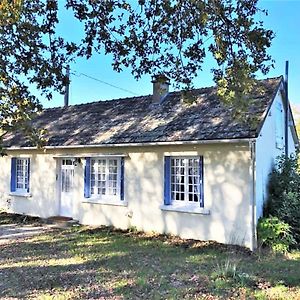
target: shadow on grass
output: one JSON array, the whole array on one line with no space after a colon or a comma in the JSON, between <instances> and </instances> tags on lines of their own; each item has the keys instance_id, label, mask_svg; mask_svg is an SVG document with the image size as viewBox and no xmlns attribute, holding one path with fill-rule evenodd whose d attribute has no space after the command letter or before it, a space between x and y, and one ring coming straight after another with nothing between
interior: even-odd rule
<instances>
[{"instance_id":1,"label":"shadow on grass","mask_svg":"<svg viewBox=\"0 0 300 300\"><path fill-rule=\"evenodd\" d=\"M0 296L25 298L35 293L39 295L56 291L73 291L76 295L71 299L97 299L101 298L110 299L122 294L125 298L176 298L191 297L208 294L214 296L220 295L211 277L218 263L230 258L238 259L241 272L249 273L256 276L258 282L268 281L275 284L280 281L289 286L299 287L300 273L300 259L295 259L268 257L259 258L244 248L223 245L212 242L203 242L187 240L161 235L149 235L142 233L116 230L106 227L98 229L86 229L80 228L53 232L20 242L7 245L0 250L0 274L3 279L0 284ZM222 295L228 297L233 294L234 286L225 285L222 289ZM252 285L249 289L256 289Z\"/></svg>"}]
</instances>

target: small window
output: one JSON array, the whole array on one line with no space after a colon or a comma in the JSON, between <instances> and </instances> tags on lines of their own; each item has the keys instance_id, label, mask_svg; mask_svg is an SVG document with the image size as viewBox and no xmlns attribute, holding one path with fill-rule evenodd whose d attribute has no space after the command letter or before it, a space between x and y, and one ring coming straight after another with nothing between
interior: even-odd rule
<instances>
[{"instance_id":1,"label":"small window","mask_svg":"<svg viewBox=\"0 0 300 300\"><path fill-rule=\"evenodd\" d=\"M29 191L29 187L30 167L30 159L28 158L12 158L11 179L11 192L24 193L28 193Z\"/></svg>"},{"instance_id":2,"label":"small window","mask_svg":"<svg viewBox=\"0 0 300 300\"><path fill-rule=\"evenodd\" d=\"M123 184L124 162L123 158L107 158L95 158L87 159L87 166L89 171L87 175L90 182L89 183L87 179L85 184L87 185L85 190L88 190L88 193L84 193L86 198L98 198L101 200L123 200Z\"/></svg>"},{"instance_id":3,"label":"small window","mask_svg":"<svg viewBox=\"0 0 300 300\"><path fill-rule=\"evenodd\" d=\"M168 181L165 187L166 188L170 189L170 193L166 192L164 196L169 195L170 199L171 200L164 204L176 204L174 205L181 204L194 204L203 207L203 157L168 157L164 158L170 160L168 170L166 170L166 179Z\"/></svg>"},{"instance_id":4,"label":"small window","mask_svg":"<svg viewBox=\"0 0 300 300\"><path fill-rule=\"evenodd\" d=\"M69 193L72 192L74 185L74 160L72 159L64 159L62 160L61 175L61 191L65 193Z\"/></svg>"},{"instance_id":5,"label":"small window","mask_svg":"<svg viewBox=\"0 0 300 300\"><path fill-rule=\"evenodd\" d=\"M276 146L278 149L282 149L284 145L283 141L284 137L284 133L283 135L284 129L284 115L282 107L282 104L278 102L276 106L276 121L275 119L276 124L275 128L276 140Z\"/></svg>"}]
</instances>

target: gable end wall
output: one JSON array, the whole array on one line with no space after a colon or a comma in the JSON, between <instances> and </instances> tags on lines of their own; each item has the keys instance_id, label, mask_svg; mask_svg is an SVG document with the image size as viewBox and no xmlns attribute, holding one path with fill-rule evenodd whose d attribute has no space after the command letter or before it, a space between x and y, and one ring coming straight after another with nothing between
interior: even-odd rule
<instances>
[{"instance_id":1,"label":"gable end wall","mask_svg":"<svg viewBox=\"0 0 300 300\"><path fill-rule=\"evenodd\" d=\"M277 103L281 103L283 109L282 116L284 121L285 111L283 100L280 90L279 90L274 100L266 117L256 142L256 220L263 216L263 205L267 199L268 193L269 176L271 172L273 167L276 163L277 157L283 155L285 152L284 145L282 149L278 149L276 146L276 107ZM291 128L289 128L289 134L288 138L289 144L288 146L289 154L295 153L296 149L294 141L292 134ZM285 140L285 131L283 126L282 131L283 145Z\"/></svg>"}]
</instances>

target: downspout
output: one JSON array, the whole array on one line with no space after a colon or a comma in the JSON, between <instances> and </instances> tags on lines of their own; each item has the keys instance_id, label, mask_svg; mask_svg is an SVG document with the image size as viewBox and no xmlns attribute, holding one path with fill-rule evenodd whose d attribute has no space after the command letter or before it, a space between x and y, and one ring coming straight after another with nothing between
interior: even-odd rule
<instances>
[{"instance_id":1,"label":"downspout","mask_svg":"<svg viewBox=\"0 0 300 300\"><path fill-rule=\"evenodd\" d=\"M288 138L289 120L289 108L288 91L288 77L289 61L286 61L285 74L285 80L284 84L285 88L285 105L286 109L285 118L285 156L287 159L289 154L288 149Z\"/></svg>"},{"instance_id":2,"label":"downspout","mask_svg":"<svg viewBox=\"0 0 300 300\"><path fill-rule=\"evenodd\" d=\"M256 249L257 247L257 242L256 221L256 140L254 139L249 141L249 146L251 162L250 170L251 170L250 174L251 178L251 187L252 191L251 204L251 233L252 231L251 240L251 247L250 247L252 251Z\"/></svg>"}]
</instances>

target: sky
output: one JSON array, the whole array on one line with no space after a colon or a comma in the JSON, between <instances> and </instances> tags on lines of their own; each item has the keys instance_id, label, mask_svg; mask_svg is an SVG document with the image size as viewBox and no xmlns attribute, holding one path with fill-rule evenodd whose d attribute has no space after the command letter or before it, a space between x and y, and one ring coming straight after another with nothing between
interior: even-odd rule
<instances>
[{"instance_id":1,"label":"sky","mask_svg":"<svg viewBox=\"0 0 300 300\"><path fill-rule=\"evenodd\" d=\"M111 56L97 55L88 60L84 59L79 59L71 66L70 105L102 100L130 97L134 95L147 95L152 93L151 75L144 75L139 81L135 81L128 68L120 73L113 71L111 65ZM300 0L259 0L258 6L263 9L267 9L269 16L258 15L258 18L264 21L266 28L272 29L276 34L269 52L275 61L275 68L270 71L267 76L257 78L273 77L284 75L285 71L285 62L289 60L289 98L291 103L300 107L300 14ZM61 33L71 39L77 39L81 24L75 23L68 12L63 11L61 17L64 21L60 25ZM213 85L213 76L210 70L213 66L213 60L207 59L203 68L194 82L194 86L198 88ZM54 98L50 102L46 100L42 100L43 107L48 107L63 106L63 95L54 94ZM87 76L95 78L96 80L87 77ZM61 0L61 4L65 1Z\"/></svg>"}]
</instances>

